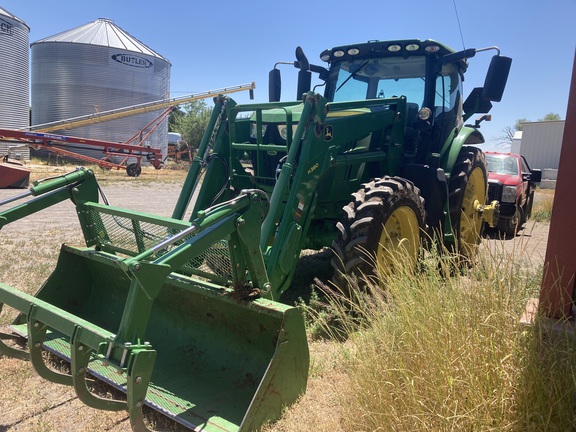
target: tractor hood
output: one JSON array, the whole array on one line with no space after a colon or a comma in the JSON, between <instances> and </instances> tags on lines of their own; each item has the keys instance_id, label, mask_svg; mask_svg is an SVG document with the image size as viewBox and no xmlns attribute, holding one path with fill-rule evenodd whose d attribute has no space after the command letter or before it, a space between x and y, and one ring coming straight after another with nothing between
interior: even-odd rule
<instances>
[{"instance_id":1,"label":"tractor hood","mask_svg":"<svg viewBox=\"0 0 576 432\"><path fill-rule=\"evenodd\" d=\"M286 110L283 108L276 108L262 111L262 119L263 123L276 123L278 124L287 122L286 117ZM291 106L290 111L292 114L292 122L296 124L300 119L303 107L303 104L296 106ZM256 112L250 118L251 121L256 121Z\"/></svg>"},{"instance_id":2,"label":"tractor hood","mask_svg":"<svg viewBox=\"0 0 576 432\"><path fill-rule=\"evenodd\" d=\"M262 123L270 123L283 124L287 123L287 110L283 108L276 108L262 111ZM367 108L353 108L351 109L341 110L328 112L327 118L332 118L356 115L371 112L371 109ZM297 106L289 106L293 124L297 124L299 122L304 104L301 104ZM256 115L255 113L250 117L250 121L255 122L256 120Z\"/></svg>"}]
</instances>

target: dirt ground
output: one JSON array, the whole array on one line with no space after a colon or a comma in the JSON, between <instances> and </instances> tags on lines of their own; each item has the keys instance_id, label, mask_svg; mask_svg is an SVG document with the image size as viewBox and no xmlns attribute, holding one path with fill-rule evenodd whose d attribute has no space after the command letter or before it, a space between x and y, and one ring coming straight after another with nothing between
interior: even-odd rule
<instances>
[{"instance_id":1,"label":"dirt ground","mask_svg":"<svg viewBox=\"0 0 576 432\"><path fill-rule=\"evenodd\" d=\"M15 359L0 358L0 432L15 431L131 431L125 412L105 412L92 409L79 402L70 388L46 382L36 375L29 364ZM81 239L74 208L70 202L63 202L44 211L5 227L0 233L0 244L7 243L6 247L0 249L0 281L16 285L26 282L25 273L19 273L17 269L25 258L15 252L28 248L27 265L45 265L49 268L52 264L41 261L34 263L34 251L41 253L40 248L54 249L54 253L47 260L54 259L59 243ZM145 181L130 178L110 183L103 188L109 202L113 205L163 216L170 216L180 191L182 179L176 179L169 182L155 181L153 177ZM537 267L543 264L545 255L549 224L529 222L515 238L500 238L497 232L490 230L485 233L485 240L482 247L512 254L527 267ZM27 190L0 189L0 201L21 194ZM169 423L158 425L159 429L176 431L176 425ZM311 388L318 387L319 383L312 383Z\"/></svg>"},{"instance_id":2,"label":"dirt ground","mask_svg":"<svg viewBox=\"0 0 576 432\"><path fill-rule=\"evenodd\" d=\"M545 257L549 230L549 223L529 221L514 237L510 236L504 236L495 230L487 229L484 234L484 238L481 247L494 251L500 251L502 250L511 255L521 262L524 267L529 268L536 268L543 265Z\"/></svg>"},{"instance_id":3,"label":"dirt ground","mask_svg":"<svg viewBox=\"0 0 576 432\"><path fill-rule=\"evenodd\" d=\"M111 205L137 211L152 213L161 216L170 216L177 200L182 185L175 183L156 183L152 182L145 185L139 185L134 182L118 183L102 187L105 195ZM39 233L47 229L51 230L68 229L78 224L74 206L70 201L64 201L45 210L39 215L35 215L21 220L2 229L3 236L13 231ZM0 201L26 192L26 189L0 189Z\"/></svg>"}]
</instances>

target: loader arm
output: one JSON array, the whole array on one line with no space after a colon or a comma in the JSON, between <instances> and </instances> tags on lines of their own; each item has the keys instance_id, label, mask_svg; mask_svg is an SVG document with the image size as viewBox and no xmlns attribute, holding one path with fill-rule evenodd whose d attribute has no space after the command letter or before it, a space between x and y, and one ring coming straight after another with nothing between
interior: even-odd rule
<instances>
[{"instance_id":1,"label":"loader arm","mask_svg":"<svg viewBox=\"0 0 576 432\"><path fill-rule=\"evenodd\" d=\"M282 165L280 174L271 196L271 210L262 226L261 245L263 249L272 286L282 292L289 288L302 248L312 243L311 239L315 234L310 228L316 218L332 217L333 225L339 220L342 208L365 174L367 164L384 165L389 172L399 165L394 160L402 155L405 99L366 101L355 103L329 103L318 94L310 93L306 98L302 112L286 162ZM324 195L334 194L334 188L348 188L349 192L336 191L338 199L330 203L329 210L324 205ZM382 129L389 129L388 138L381 140L374 136L375 147L370 148L371 135ZM341 171L347 172L338 184L327 184L327 180ZM332 240L329 235L323 246L329 246Z\"/></svg>"},{"instance_id":2,"label":"loader arm","mask_svg":"<svg viewBox=\"0 0 576 432\"><path fill-rule=\"evenodd\" d=\"M195 217L202 209L235 196L239 190L249 187L257 188L267 192L270 210L261 224L260 243L271 288L265 295L276 301L290 285L302 248L329 246L335 234L335 226L350 195L358 189L360 183L368 180L381 172L397 175L403 153L406 118L406 99L402 97L364 101L329 103L319 95L310 91L301 102L237 105L231 100L222 102L214 108L211 126L206 132L198 154L205 154L196 161L198 169L191 169L186 183L197 187L183 190L180 202L189 202L189 197L195 194L190 217ZM277 127L285 128L286 136L281 138L276 131ZM321 226L316 221L328 221Z\"/></svg>"},{"instance_id":3,"label":"loader arm","mask_svg":"<svg viewBox=\"0 0 576 432\"><path fill-rule=\"evenodd\" d=\"M28 192L13 197L0 202L0 207L29 197L35 197L25 203L9 209L0 212L0 229L6 225L66 200L71 199L76 205L87 201L98 202L98 186L92 171L84 168L78 168L76 171L60 176L44 180L36 181ZM78 215L81 219L83 215Z\"/></svg>"}]
</instances>

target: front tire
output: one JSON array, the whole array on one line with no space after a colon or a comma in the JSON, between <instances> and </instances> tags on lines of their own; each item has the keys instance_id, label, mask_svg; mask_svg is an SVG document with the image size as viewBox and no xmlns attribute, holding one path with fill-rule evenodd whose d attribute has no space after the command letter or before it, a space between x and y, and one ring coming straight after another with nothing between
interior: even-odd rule
<instances>
[{"instance_id":1,"label":"front tire","mask_svg":"<svg viewBox=\"0 0 576 432\"><path fill-rule=\"evenodd\" d=\"M526 200L526 201L522 215L522 222L523 224L527 222L527 220L531 217L534 198L534 192L531 192L528 196Z\"/></svg>"},{"instance_id":2,"label":"front tire","mask_svg":"<svg viewBox=\"0 0 576 432\"><path fill-rule=\"evenodd\" d=\"M514 216L510 218L503 218L501 217L498 223L498 229L503 232L507 235L511 236L515 236L522 227L524 223L523 220L524 220L523 211L521 207L517 205Z\"/></svg>"},{"instance_id":3,"label":"front tire","mask_svg":"<svg viewBox=\"0 0 576 432\"><path fill-rule=\"evenodd\" d=\"M384 177L364 184L356 193L352 194L353 201L344 207L345 217L337 224L338 234L333 244L335 255L331 263L335 270L334 283L342 289L346 289L351 281L355 281L362 286L367 283L378 283L378 271L388 272L393 271L394 266L408 259L415 265L420 253L420 247L425 225L424 199L420 195L420 191L408 180L397 177Z\"/></svg>"},{"instance_id":4,"label":"front tire","mask_svg":"<svg viewBox=\"0 0 576 432\"><path fill-rule=\"evenodd\" d=\"M487 168L484 155L479 148L468 146L463 146L458 156L448 183L449 191L449 204L452 229L455 238L456 244L447 246L466 260L473 260L480 242L483 228L483 222L481 216L477 211L478 205L485 203L487 194Z\"/></svg>"}]
</instances>

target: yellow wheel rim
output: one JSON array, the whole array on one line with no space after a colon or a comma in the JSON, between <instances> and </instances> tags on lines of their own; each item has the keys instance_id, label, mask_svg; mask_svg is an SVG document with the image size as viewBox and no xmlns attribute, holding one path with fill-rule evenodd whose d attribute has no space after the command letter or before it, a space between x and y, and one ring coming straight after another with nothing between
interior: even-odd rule
<instances>
[{"instance_id":1,"label":"yellow wheel rim","mask_svg":"<svg viewBox=\"0 0 576 432\"><path fill-rule=\"evenodd\" d=\"M392 268L407 259L415 263L418 257L419 245L419 228L418 219L415 213L410 207L403 206L396 209L390 216L385 224L380 237L377 254L377 264L382 271L387 272Z\"/></svg>"},{"instance_id":2,"label":"yellow wheel rim","mask_svg":"<svg viewBox=\"0 0 576 432\"><path fill-rule=\"evenodd\" d=\"M483 221L477 210L478 205L484 203L486 198L486 186L485 177L481 168L477 166L471 173L465 189L462 204L462 209L460 219L460 245L462 253L467 256L471 256L474 252L480 240L480 235Z\"/></svg>"}]
</instances>

